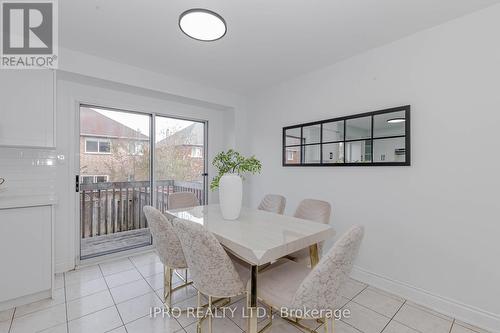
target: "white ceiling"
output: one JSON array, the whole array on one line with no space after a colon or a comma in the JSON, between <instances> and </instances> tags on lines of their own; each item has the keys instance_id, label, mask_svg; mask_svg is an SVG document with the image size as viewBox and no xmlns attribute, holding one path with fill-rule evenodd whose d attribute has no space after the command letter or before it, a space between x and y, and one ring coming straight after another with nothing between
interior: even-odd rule
<instances>
[{"instance_id":1,"label":"white ceiling","mask_svg":"<svg viewBox=\"0 0 500 333\"><path fill-rule=\"evenodd\" d=\"M60 0L60 36L61 46L161 73L181 77L228 90L248 94L309 71L326 66L361 52L398 39L402 37L496 3L500 0L231 0L207 0L203 1L175 0ZM178 17L183 11L195 7L202 7L216 11L224 17L228 26L227 36L215 42L199 42L185 36L178 27Z\"/></svg>"}]
</instances>

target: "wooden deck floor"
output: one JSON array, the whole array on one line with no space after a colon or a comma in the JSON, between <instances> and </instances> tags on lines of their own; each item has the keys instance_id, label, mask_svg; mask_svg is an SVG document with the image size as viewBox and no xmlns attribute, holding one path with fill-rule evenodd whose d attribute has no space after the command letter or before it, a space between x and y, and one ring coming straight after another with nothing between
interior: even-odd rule
<instances>
[{"instance_id":1,"label":"wooden deck floor","mask_svg":"<svg viewBox=\"0 0 500 333\"><path fill-rule=\"evenodd\" d=\"M127 231L106 235L85 238L81 240L81 259L87 259L101 255L113 253L118 251L131 249L149 245L151 244L151 235L148 228Z\"/></svg>"}]
</instances>

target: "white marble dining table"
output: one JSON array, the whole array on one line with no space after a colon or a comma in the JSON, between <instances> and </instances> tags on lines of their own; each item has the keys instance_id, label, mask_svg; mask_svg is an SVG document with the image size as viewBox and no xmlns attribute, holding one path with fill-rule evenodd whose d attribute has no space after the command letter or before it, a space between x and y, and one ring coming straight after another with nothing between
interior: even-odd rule
<instances>
[{"instance_id":1,"label":"white marble dining table","mask_svg":"<svg viewBox=\"0 0 500 333\"><path fill-rule=\"evenodd\" d=\"M169 215L202 224L208 231L212 232L219 241L227 250L246 262L251 266L251 276L249 302L248 332L257 333L257 319L256 315L257 297L258 267L266 264L305 248L309 248L313 267L318 261L318 243L333 237L335 233L334 229L329 225L283 215L243 207L239 218L235 220L226 220L222 217L219 205L207 205L189 208L169 210L165 213Z\"/></svg>"}]
</instances>

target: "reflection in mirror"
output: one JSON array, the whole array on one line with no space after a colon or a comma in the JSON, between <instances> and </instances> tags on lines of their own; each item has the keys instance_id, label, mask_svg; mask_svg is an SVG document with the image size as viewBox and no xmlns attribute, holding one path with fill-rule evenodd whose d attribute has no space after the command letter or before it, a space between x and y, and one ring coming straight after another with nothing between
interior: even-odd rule
<instances>
[{"instance_id":1,"label":"reflection in mirror","mask_svg":"<svg viewBox=\"0 0 500 333\"><path fill-rule=\"evenodd\" d=\"M365 117L350 119L346 120L346 140L366 139L371 137L371 116L367 116L369 117Z\"/></svg>"},{"instance_id":2,"label":"reflection in mirror","mask_svg":"<svg viewBox=\"0 0 500 333\"><path fill-rule=\"evenodd\" d=\"M326 144L323 145L323 153L322 151L323 156L322 159L323 163L333 164L338 163L343 163L344 161L344 144L345 143L341 142L340 143L336 143Z\"/></svg>"},{"instance_id":3,"label":"reflection in mirror","mask_svg":"<svg viewBox=\"0 0 500 333\"><path fill-rule=\"evenodd\" d=\"M314 164L318 163L319 165L320 161L320 145L310 145L306 146L303 146L303 163L309 164L310 163Z\"/></svg>"},{"instance_id":4,"label":"reflection in mirror","mask_svg":"<svg viewBox=\"0 0 500 333\"><path fill-rule=\"evenodd\" d=\"M307 144L318 143L320 142L320 137L321 125L312 125L314 126L309 126L303 127L303 144Z\"/></svg>"},{"instance_id":5,"label":"reflection in mirror","mask_svg":"<svg viewBox=\"0 0 500 333\"><path fill-rule=\"evenodd\" d=\"M374 115L374 137L381 137L396 136L405 135L405 111L398 111L384 114Z\"/></svg>"},{"instance_id":6,"label":"reflection in mirror","mask_svg":"<svg viewBox=\"0 0 500 333\"><path fill-rule=\"evenodd\" d=\"M346 144L346 163L364 163L371 162L371 140L365 140L361 141L347 142Z\"/></svg>"},{"instance_id":7,"label":"reflection in mirror","mask_svg":"<svg viewBox=\"0 0 500 333\"><path fill-rule=\"evenodd\" d=\"M327 142L342 141L344 140L344 121L339 121L335 122L323 123L323 142Z\"/></svg>"},{"instance_id":8,"label":"reflection in mirror","mask_svg":"<svg viewBox=\"0 0 500 333\"><path fill-rule=\"evenodd\" d=\"M299 127L300 128L295 128L289 129L285 131L285 145L287 146L296 145L300 145L301 132L301 128Z\"/></svg>"},{"instance_id":9,"label":"reflection in mirror","mask_svg":"<svg viewBox=\"0 0 500 333\"><path fill-rule=\"evenodd\" d=\"M405 146L405 137L400 137L398 138L382 139L378 139L374 140L373 145L373 154L374 162L405 162L405 157L406 153Z\"/></svg>"},{"instance_id":10,"label":"reflection in mirror","mask_svg":"<svg viewBox=\"0 0 500 333\"><path fill-rule=\"evenodd\" d=\"M298 146L294 147L286 147L285 150L284 163L287 164L300 164L300 147Z\"/></svg>"}]
</instances>

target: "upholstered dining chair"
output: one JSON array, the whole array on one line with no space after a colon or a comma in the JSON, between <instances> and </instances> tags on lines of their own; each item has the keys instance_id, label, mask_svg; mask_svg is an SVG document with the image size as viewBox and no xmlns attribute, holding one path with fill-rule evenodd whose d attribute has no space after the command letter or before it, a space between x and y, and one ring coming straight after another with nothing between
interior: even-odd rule
<instances>
[{"instance_id":1,"label":"upholstered dining chair","mask_svg":"<svg viewBox=\"0 0 500 333\"><path fill-rule=\"evenodd\" d=\"M279 214L283 214L285 207L286 203L286 199L285 197L281 195L271 194L267 194L262 200L259 205L257 209Z\"/></svg>"},{"instance_id":2,"label":"upholstered dining chair","mask_svg":"<svg viewBox=\"0 0 500 333\"><path fill-rule=\"evenodd\" d=\"M186 287L193 283L187 281L187 272L183 278L179 275L185 282L179 286L173 288L172 281L174 270L187 270L187 265L181 244L176 234L171 221L157 209L151 206L144 206L143 210L145 214L155 247L159 257L164 266L164 301L169 310L172 305L172 293L177 290Z\"/></svg>"},{"instance_id":3,"label":"upholstered dining chair","mask_svg":"<svg viewBox=\"0 0 500 333\"><path fill-rule=\"evenodd\" d=\"M270 268L259 275L257 294L258 298L273 309L279 309L280 313L296 314L291 316L283 318L293 325L310 332L317 332L299 323L303 319L323 320L325 333L334 333L334 320L331 316L341 305L341 297L339 292L350 275L355 257L357 256L364 233L364 228L360 226L354 226L349 230L335 243L333 247L312 270L301 264L287 259L281 259ZM272 312L270 317L272 322ZM299 317L301 313L305 315Z\"/></svg>"},{"instance_id":4,"label":"upholstered dining chair","mask_svg":"<svg viewBox=\"0 0 500 333\"><path fill-rule=\"evenodd\" d=\"M175 192L168 195L168 209L176 209L192 207L200 205L198 199L194 193L190 192Z\"/></svg>"},{"instance_id":5,"label":"upholstered dining chair","mask_svg":"<svg viewBox=\"0 0 500 333\"><path fill-rule=\"evenodd\" d=\"M321 200L311 199L303 199L299 204L294 214L294 218L295 217L315 222L326 224L330 223L331 211L331 207L330 203ZM288 258L301 263L306 264L310 264L310 254L309 249L303 249L287 256ZM322 252L323 242L318 244L318 255Z\"/></svg>"},{"instance_id":6,"label":"upholstered dining chair","mask_svg":"<svg viewBox=\"0 0 500 333\"><path fill-rule=\"evenodd\" d=\"M229 298L240 295L246 292L245 286L249 278L249 270L233 262L230 258L214 235L201 225L191 221L177 218L172 221L183 249L187 263L189 267L194 286L198 291L198 307L201 306L200 302L202 294L208 297L208 308L212 308L213 298ZM206 318L199 318L197 325L197 333L201 332L201 327L202 321ZM212 333L212 316L208 315L208 320L209 332Z\"/></svg>"}]
</instances>

